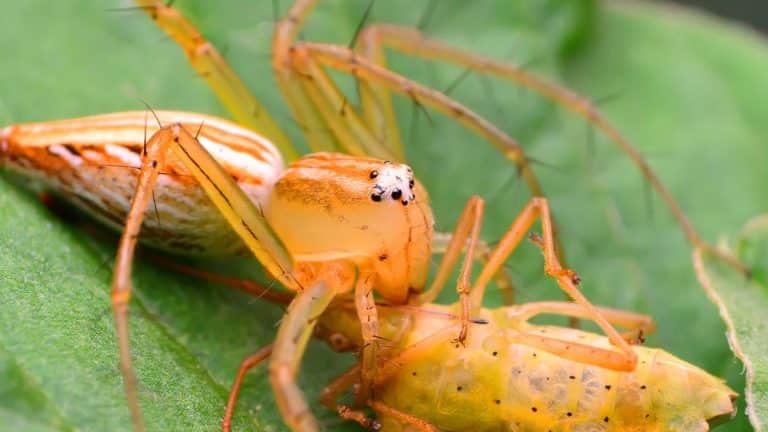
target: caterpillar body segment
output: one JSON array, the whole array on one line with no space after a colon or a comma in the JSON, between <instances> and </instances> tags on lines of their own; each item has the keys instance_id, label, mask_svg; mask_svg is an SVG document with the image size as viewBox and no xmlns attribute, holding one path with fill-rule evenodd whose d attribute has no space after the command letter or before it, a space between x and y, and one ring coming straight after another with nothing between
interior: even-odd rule
<instances>
[{"instance_id":1,"label":"caterpillar body segment","mask_svg":"<svg viewBox=\"0 0 768 432\"><path fill-rule=\"evenodd\" d=\"M425 305L422 312L383 308L380 313L382 336L390 338L393 348L382 363L375 387L375 399L369 404L377 414L377 420L385 431L421 431L399 413L419 419L441 431L513 431L517 432L564 431L676 431L681 432L710 430L710 426L733 415L735 394L723 381L661 349L633 346L640 362L633 372L621 372L565 358L538 344L536 338L553 338L574 346L580 345L609 350L615 349L604 336L570 328L534 325L527 322L529 304L482 310L474 323L463 345L452 342L452 336L460 328L454 317L458 306ZM333 309L321 320L319 334L337 348L356 345L350 337L356 332L339 332L331 329L341 323L353 324L351 320L341 318L347 308Z\"/></svg>"}]
</instances>

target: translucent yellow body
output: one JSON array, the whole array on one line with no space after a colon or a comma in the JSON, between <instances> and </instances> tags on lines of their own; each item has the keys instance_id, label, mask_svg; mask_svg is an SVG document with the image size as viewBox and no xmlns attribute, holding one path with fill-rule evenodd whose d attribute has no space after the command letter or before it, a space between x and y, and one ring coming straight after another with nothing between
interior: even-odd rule
<instances>
[{"instance_id":1,"label":"translucent yellow body","mask_svg":"<svg viewBox=\"0 0 768 432\"><path fill-rule=\"evenodd\" d=\"M605 337L571 328L532 325L520 318L525 305L483 310L480 317L487 320L488 324L473 324L464 346L451 341L458 330L456 322L434 314L384 310L380 315L384 337L400 334L403 342L389 354L394 357L405 352L406 347L429 340L429 346L389 363L384 361L382 368L391 367L391 373L376 384L376 399L390 407L425 421L443 431L585 432L632 431L667 431L692 432L709 430L710 422L734 414L732 401L736 395L722 380L662 350L638 346L634 348L641 361L634 372L619 372L571 361L521 343L527 333L551 336L599 347L611 347ZM321 321L322 334L339 348L339 340L347 340L350 346L355 345L355 332L341 327L356 325L348 309L336 308ZM380 411L378 418L385 431L415 431L414 426ZM455 311L454 307L427 305L424 309L447 313Z\"/></svg>"}]
</instances>

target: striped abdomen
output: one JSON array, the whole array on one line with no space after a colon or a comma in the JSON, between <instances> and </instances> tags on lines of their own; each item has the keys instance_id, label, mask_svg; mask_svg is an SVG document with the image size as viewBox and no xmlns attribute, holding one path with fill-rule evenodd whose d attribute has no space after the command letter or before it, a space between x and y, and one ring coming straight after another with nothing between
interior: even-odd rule
<instances>
[{"instance_id":1,"label":"striped abdomen","mask_svg":"<svg viewBox=\"0 0 768 432\"><path fill-rule=\"evenodd\" d=\"M12 125L0 131L0 162L9 169L41 181L50 189L110 226L122 229L134 190L144 142L159 128L152 115L144 112L126 112L61 121ZM141 241L156 247L183 254L233 254L243 249L243 245L183 165L171 153L154 190L154 202L147 211L141 233ZM261 202L283 169L283 159L270 142L254 133L223 119L192 113L158 111L157 115L163 123L181 122L191 133L199 132L199 140L214 157L227 169L252 200Z\"/></svg>"}]
</instances>

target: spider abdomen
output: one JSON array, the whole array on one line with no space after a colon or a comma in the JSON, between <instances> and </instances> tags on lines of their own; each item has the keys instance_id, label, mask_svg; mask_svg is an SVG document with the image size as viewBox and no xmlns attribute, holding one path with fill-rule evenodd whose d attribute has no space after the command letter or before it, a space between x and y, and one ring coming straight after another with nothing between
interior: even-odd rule
<instances>
[{"instance_id":1,"label":"spider abdomen","mask_svg":"<svg viewBox=\"0 0 768 432\"><path fill-rule=\"evenodd\" d=\"M123 112L62 121L13 125L0 131L0 165L39 181L50 190L116 230L122 229L134 194L145 141L160 128L154 117L146 112ZM142 225L140 240L154 247L181 254L204 255L229 255L245 250L244 244L208 198L199 184L179 160L170 152L166 164L162 168ZM205 115L181 112L157 111L155 115L161 123L180 123L192 133L196 133L202 145L229 172L252 201L261 202L284 169L282 157L270 142L256 134L229 121Z\"/></svg>"}]
</instances>

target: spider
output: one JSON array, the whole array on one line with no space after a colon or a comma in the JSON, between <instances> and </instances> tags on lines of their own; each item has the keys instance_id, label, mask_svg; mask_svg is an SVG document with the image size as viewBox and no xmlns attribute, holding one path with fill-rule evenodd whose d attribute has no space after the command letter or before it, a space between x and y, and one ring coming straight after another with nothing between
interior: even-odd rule
<instances>
[{"instance_id":1,"label":"spider","mask_svg":"<svg viewBox=\"0 0 768 432\"><path fill-rule=\"evenodd\" d=\"M386 154L386 145L384 151L380 148L376 148L377 140L369 140L368 145L371 147L365 147L363 151L367 153L372 153L378 156L388 156L384 154L376 154L377 151L382 151ZM534 190L534 194L538 194L541 192L536 190L535 183L526 165L522 165L520 169L523 174L523 177L525 177ZM427 105L429 102L427 94L420 96L416 93L409 93L409 96L416 100L418 102L423 105ZM356 142L355 140L350 140L345 143L350 146L345 150L353 152L356 151L360 151L360 149L354 150L353 148ZM311 142L315 141L315 146L320 146L326 139L314 137L316 138L310 138L307 140ZM327 135L327 131L323 132L322 128L309 127L308 129L313 132L326 133ZM446 109L450 110L454 110L457 106L449 104L442 106ZM335 101L340 103L336 104L342 108L343 108L345 104L343 100L339 101ZM520 158L518 153L518 163L525 163L525 158ZM393 198L393 194L394 190L388 190L387 192L390 198ZM692 239L695 243L699 242L699 246L701 246L701 243L695 235ZM389 150L396 154L393 159L399 159L396 150ZM389 148L392 149L397 149L397 144L391 144ZM470 117L464 117L464 121L471 122ZM290 151L286 151L283 148L283 153L290 156ZM281 140L277 138L276 134L273 139L278 142ZM247 117L253 113L249 111L245 116ZM501 144L504 140L498 140L497 138L497 143ZM514 148L514 146L508 146L507 150ZM272 273L277 273L277 277L280 275L280 271ZM384 134L391 137L395 134ZM331 122L332 125L337 125L337 123ZM366 68L359 69L364 72ZM455 116L459 111L454 111ZM369 176L373 170L371 170L368 173ZM158 4L158 7L162 7L163 5ZM424 97L427 99L420 99L420 97ZM264 118L264 116L260 116L257 118ZM695 231L689 231L689 235L691 232L695 233ZM399 90L403 90L402 85ZM343 111L343 109L338 111L339 113ZM307 127L305 123L302 127ZM591 116L592 111L588 112ZM238 110L234 109L232 110L236 112ZM486 132L490 130L492 129L486 129ZM330 115L334 115L333 111ZM365 140L360 141L365 143ZM372 197L376 194L371 194ZM409 89L415 91L415 87L414 89ZM681 213L678 213L679 216Z\"/></svg>"}]
</instances>

